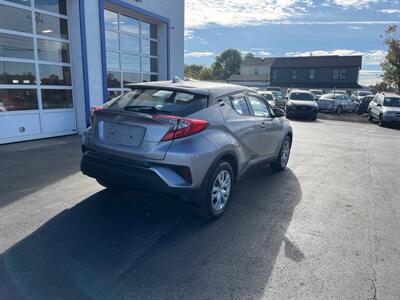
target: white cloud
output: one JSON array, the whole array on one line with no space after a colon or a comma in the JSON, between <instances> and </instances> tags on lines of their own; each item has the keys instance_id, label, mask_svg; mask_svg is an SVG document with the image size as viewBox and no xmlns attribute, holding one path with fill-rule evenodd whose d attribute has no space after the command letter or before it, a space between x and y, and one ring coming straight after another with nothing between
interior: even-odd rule
<instances>
[{"instance_id":1,"label":"white cloud","mask_svg":"<svg viewBox=\"0 0 400 300\"><path fill-rule=\"evenodd\" d=\"M212 57L217 55L213 52L207 51L193 51L191 52L187 52L183 55L186 57L200 58L203 57Z\"/></svg>"},{"instance_id":2,"label":"white cloud","mask_svg":"<svg viewBox=\"0 0 400 300\"><path fill-rule=\"evenodd\" d=\"M395 14L400 13L400 9L381 9L383 10L379 10L380 12L388 14Z\"/></svg>"},{"instance_id":3,"label":"white cloud","mask_svg":"<svg viewBox=\"0 0 400 300\"><path fill-rule=\"evenodd\" d=\"M360 26L348 26L347 28L355 30L362 30L362 27Z\"/></svg>"},{"instance_id":4,"label":"white cloud","mask_svg":"<svg viewBox=\"0 0 400 300\"><path fill-rule=\"evenodd\" d=\"M310 6L312 2L307 0L272 0L268 1L252 0L185 0L186 5L185 10L186 14L185 21L185 27L190 29L193 28L201 28L211 24L215 24L226 27L235 27L249 25L257 25L289 18L301 15L307 10L306 7Z\"/></svg>"},{"instance_id":5,"label":"white cloud","mask_svg":"<svg viewBox=\"0 0 400 300\"><path fill-rule=\"evenodd\" d=\"M361 51L352 50L344 49L337 49L329 51L323 50L319 50L300 52L289 52L285 53L285 56L307 56L314 55L312 56L334 55L362 55L363 57L363 65L380 65L384 61L385 57L385 52L381 50Z\"/></svg>"},{"instance_id":6,"label":"white cloud","mask_svg":"<svg viewBox=\"0 0 400 300\"><path fill-rule=\"evenodd\" d=\"M347 9L348 8L354 9L358 9L369 8L371 3L372 4L379 2L379 0L333 0L332 2L337 5Z\"/></svg>"}]
</instances>

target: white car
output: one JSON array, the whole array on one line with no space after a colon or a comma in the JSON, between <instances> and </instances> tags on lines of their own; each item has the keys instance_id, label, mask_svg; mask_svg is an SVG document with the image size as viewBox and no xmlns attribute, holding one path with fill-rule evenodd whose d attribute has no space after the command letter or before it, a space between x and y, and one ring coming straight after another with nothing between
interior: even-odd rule
<instances>
[{"instance_id":1,"label":"white car","mask_svg":"<svg viewBox=\"0 0 400 300\"><path fill-rule=\"evenodd\" d=\"M362 99L367 96L371 96L373 94L369 91L357 91L353 92L351 96L352 100L357 100L355 101L361 102Z\"/></svg>"},{"instance_id":2,"label":"white car","mask_svg":"<svg viewBox=\"0 0 400 300\"><path fill-rule=\"evenodd\" d=\"M264 96L264 97L268 102L271 106L273 108L277 107L276 106L276 99L273 94L272 92L268 91L259 91L258 93L263 96Z\"/></svg>"},{"instance_id":3,"label":"white car","mask_svg":"<svg viewBox=\"0 0 400 300\"><path fill-rule=\"evenodd\" d=\"M379 126L383 126L386 123L400 123L400 96L393 93L384 93L375 95L370 103L368 108L369 120L378 119L379 123L378 122Z\"/></svg>"}]
</instances>

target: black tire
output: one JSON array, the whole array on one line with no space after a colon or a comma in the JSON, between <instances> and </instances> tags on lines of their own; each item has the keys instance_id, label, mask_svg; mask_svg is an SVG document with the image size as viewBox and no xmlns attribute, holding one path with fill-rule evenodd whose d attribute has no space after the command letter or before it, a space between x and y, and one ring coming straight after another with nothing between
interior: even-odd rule
<instances>
[{"instance_id":1,"label":"black tire","mask_svg":"<svg viewBox=\"0 0 400 300\"><path fill-rule=\"evenodd\" d=\"M102 180L100 179L96 179L97 182L104 187L109 190L115 192L124 192L128 190L127 187L120 185L113 184Z\"/></svg>"},{"instance_id":2,"label":"black tire","mask_svg":"<svg viewBox=\"0 0 400 300\"><path fill-rule=\"evenodd\" d=\"M317 113L313 113L315 114L310 115L309 119L312 121L315 121L317 118Z\"/></svg>"},{"instance_id":3,"label":"black tire","mask_svg":"<svg viewBox=\"0 0 400 300\"><path fill-rule=\"evenodd\" d=\"M373 121L373 116L370 108L368 111L368 119L369 121Z\"/></svg>"},{"instance_id":4,"label":"black tire","mask_svg":"<svg viewBox=\"0 0 400 300\"><path fill-rule=\"evenodd\" d=\"M207 173L206 179L200 192L197 201L200 205L200 207L195 209L195 213L201 217L210 220L214 220L220 217L226 210L229 205L232 194L235 181L234 174L232 167L228 162L222 160L212 169ZM217 176L223 171L227 171L230 175L231 183L230 191L227 198L226 203L222 209L216 210L213 205L213 200L212 195L214 184L217 180Z\"/></svg>"},{"instance_id":5,"label":"black tire","mask_svg":"<svg viewBox=\"0 0 400 300\"><path fill-rule=\"evenodd\" d=\"M278 155L276 159L271 164L271 168L275 171L280 172L278 171L283 171L286 167L289 159L290 157L290 153L292 141L290 136L289 135L285 137L283 141ZM282 156L284 152L285 144L287 141L289 146L289 151L287 159L284 161L283 162Z\"/></svg>"},{"instance_id":6,"label":"black tire","mask_svg":"<svg viewBox=\"0 0 400 300\"><path fill-rule=\"evenodd\" d=\"M381 127L385 126L385 123L383 119L383 115L381 113L379 116L378 125Z\"/></svg>"},{"instance_id":7,"label":"black tire","mask_svg":"<svg viewBox=\"0 0 400 300\"><path fill-rule=\"evenodd\" d=\"M342 106L338 106L336 110L336 112L339 116L342 112Z\"/></svg>"}]
</instances>

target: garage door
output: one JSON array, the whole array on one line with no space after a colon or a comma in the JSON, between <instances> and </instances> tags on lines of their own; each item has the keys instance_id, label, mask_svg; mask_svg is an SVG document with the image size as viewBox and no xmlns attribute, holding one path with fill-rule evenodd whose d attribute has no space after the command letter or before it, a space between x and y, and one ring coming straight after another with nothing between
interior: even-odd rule
<instances>
[{"instance_id":1,"label":"garage door","mask_svg":"<svg viewBox=\"0 0 400 300\"><path fill-rule=\"evenodd\" d=\"M15 0L11 1L0 1L0 143L4 143L53 136L71 134L76 133L76 121L72 82L67 7L66 0Z\"/></svg>"}]
</instances>

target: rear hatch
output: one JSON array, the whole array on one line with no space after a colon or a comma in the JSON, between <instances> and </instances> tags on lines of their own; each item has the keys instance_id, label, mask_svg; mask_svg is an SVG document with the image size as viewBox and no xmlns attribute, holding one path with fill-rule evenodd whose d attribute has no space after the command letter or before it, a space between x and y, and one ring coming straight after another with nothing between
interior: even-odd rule
<instances>
[{"instance_id":1,"label":"rear hatch","mask_svg":"<svg viewBox=\"0 0 400 300\"><path fill-rule=\"evenodd\" d=\"M168 150L173 142L173 138L165 138L176 129L181 119L202 109L207 106L207 97L203 95L198 95L177 91L157 89L137 89L121 96L108 102L101 107L94 113L93 124L93 138L97 148L115 154L120 154L134 158L143 158L155 160L160 160L164 159Z\"/></svg>"}]
</instances>

